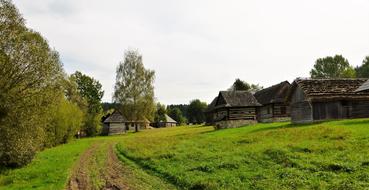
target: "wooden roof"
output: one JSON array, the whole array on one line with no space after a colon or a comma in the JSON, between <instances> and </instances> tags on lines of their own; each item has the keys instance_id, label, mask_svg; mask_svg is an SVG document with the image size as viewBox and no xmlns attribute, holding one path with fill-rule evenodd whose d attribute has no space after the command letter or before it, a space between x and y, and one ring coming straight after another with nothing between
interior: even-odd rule
<instances>
[{"instance_id":1,"label":"wooden roof","mask_svg":"<svg viewBox=\"0 0 369 190\"><path fill-rule=\"evenodd\" d=\"M293 83L289 94L288 99L292 96L293 91L298 87L302 89L305 95L308 99L317 101L322 100L320 101L335 99L369 99L369 92L357 92L357 89L365 83L368 79L305 79L297 78Z\"/></svg>"},{"instance_id":2,"label":"wooden roof","mask_svg":"<svg viewBox=\"0 0 369 190\"><path fill-rule=\"evenodd\" d=\"M278 103L284 103L290 89L291 85L288 81L284 81L280 83L267 88L263 89L259 91L254 94L255 97L259 103L265 105L265 104Z\"/></svg>"},{"instance_id":3,"label":"wooden roof","mask_svg":"<svg viewBox=\"0 0 369 190\"><path fill-rule=\"evenodd\" d=\"M124 117L120 112L115 110L111 115L104 120L104 123L120 123L127 122L127 119L125 118Z\"/></svg>"},{"instance_id":4,"label":"wooden roof","mask_svg":"<svg viewBox=\"0 0 369 190\"><path fill-rule=\"evenodd\" d=\"M165 113L166 122L164 123L178 123L176 121L166 114ZM163 122L162 120L161 122Z\"/></svg>"},{"instance_id":5,"label":"wooden roof","mask_svg":"<svg viewBox=\"0 0 369 190\"><path fill-rule=\"evenodd\" d=\"M261 105L251 93L247 91L220 91L215 105L215 108L224 107L250 107L261 106Z\"/></svg>"},{"instance_id":6,"label":"wooden roof","mask_svg":"<svg viewBox=\"0 0 369 190\"><path fill-rule=\"evenodd\" d=\"M150 123L150 121L146 118L141 119L143 120L138 120L134 121L126 119L119 111L115 110L114 111L114 112L106 118L103 122L104 123Z\"/></svg>"}]
</instances>

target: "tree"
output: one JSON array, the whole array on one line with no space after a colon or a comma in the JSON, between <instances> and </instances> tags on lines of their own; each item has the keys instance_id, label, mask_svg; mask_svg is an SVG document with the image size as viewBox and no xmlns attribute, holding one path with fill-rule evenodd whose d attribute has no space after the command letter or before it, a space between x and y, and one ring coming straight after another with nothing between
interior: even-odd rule
<instances>
[{"instance_id":1,"label":"tree","mask_svg":"<svg viewBox=\"0 0 369 190\"><path fill-rule=\"evenodd\" d=\"M23 19L15 6L8 0L0 0L0 90L0 165L11 166L21 166L31 161L36 151L42 149L45 138L45 133L51 118L48 116L50 108L56 103L56 96L61 90L60 84L64 74L58 53L50 48L46 40L38 33L26 27Z\"/></svg>"},{"instance_id":2,"label":"tree","mask_svg":"<svg viewBox=\"0 0 369 190\"><path fill-rule=\"evenodd\" d=\"M104 91L102 90L102 86L99 81L98 81L93 78L81 73L82 72L76 71L75 73L71 75L71 80L76 82L77 86L77 88L82 97L86 99L88 103L88 112L91 113L100 113L102 110L101 101L104 94Z\"/></svg>"},{"instance_id":3,"label":"tree","mask_svg":"<svg viewBox=\"0 0 369 190\"><path fill-rule=\"evenodd\" d=\"M182 111L177 107L172 108L168 107L167 109L168 115L180 124L180 125L186 123L187 121L187 120L183 115Z\"/></svg>"},{"instance_id":4,"label":"tree","mask_svg":"<svg viewBox=\"0 0 369 190\"><path fill-rule=\"evenodd\" d=\"M155 72L151 70L145 68L142 61L142 55L140 55L138 51L134 50L129 50L125 52L124 60L120 62L117 68L116 73L116 77L115 90L113 98L115 102L119 103L121 106L120 110L125 117L130 120L135 121L140 120L147 119L152 121L154 116L155 109L154 98L154 87L153 85L155 76ZM138 130L137 125L135 127L137 132Z\"/></svg>"},{"instance_id":5,"label":"tree","mask_svg":"<svg viewBox=\"0 0 369 190\"><path fill-rule=\"evenodd\" d=\"M310 75L311 73L311 78L354 78L356 74L355 75L355 71L353 68L349 63L347 59L346 59L341 55L335 55L334 57L330 57L330 56L323 58L319 58L316 62L313 69L311 70Z\"/></svg>"},{"instance_id":6,"label":"tree","mask_svg":"<svg viewBox=\"0 0 369 190\"><path fill-rule=\"evenodd\" d=\"M264 87L259 86L261 85L255 84L251 84L250 86L250 84L246 82L241 80L242 79L237 78L233 84L229 89L229 90L234 91L240 90L244 91L255 92L260 90Z\"/></svg>"},{"instance_id":7,"label":"tree","mask_svg":"<svg viewBox=\"0 0 369 190\"><path fill-rule=\"evenodd\" d=\"M70 101L66 99L61 95L58 100L57 104L50 109L49 116L52 118L46 131L46 137L45 146L48 147L56 146L56 145L69 142L77 133L81 128L83 124L84 120L84 114L77 104Z\"/></svg>"},{"instance_id":8,"label":"tree","mask_svg":"<svg viewBox=\"0 0 369 190\"><path fill-rule=\"evenodd\" d=\"M169 105L167 106L167 110L172 110L176 108L178 108L181 112L184 117L185 121L186 120L185 122L187 122L188 118L188 109L189 105L187 104L179 104L177 105ZM169 114L169 111L168 112Z\"/></svg>"},{"instance_id":9,"label":"tree","mask_svg":"<svg viewBox=\"0 0 369 190\"><path fill-rule=\"evenodd\" d=\"M190 103L188 109L188 119L190 123L192 123L199 124L204 122L205 120L205 116L204 112L207 107L207 103L201 101L197 99L190 101Z\"/></svg>"},{"instance_id":10,"label":"tree","mask_svg":"<svg viewBox=\"0 0 369 190\"><path fill-rule=\"evenodd\" d=\"M362 65L355 68L356 74L358 78L369 78L369 56L367 56L363 61Z\"/></svg>"},{"instance_id":11,"label":"tree","mask_svg":"<svg viewBox=\"0 0 369 190\"><path fill-rule=\"evenodd\" d=\"M156 106L155 119L154 117L155 122L162 122L160 121L166 122L166 117L164 116L168 113L167 112L165 105L159 103L158 102Z\"/></svg>"},{"instance_id":12,"label":"tree","mask_svg":"<svg viewBox=\"0 0 369 190\"><path fill-rule=\"evenodd\" d=\"M102 128L100 120L103 115L102 110L101 100L105 92L102 90L102 86L99 81L78 71L71 75L70 80L76 83L78 91L80 95L87 103L87 110L85 110L85 121L82 129L86 132L87 136L95 136L99 134ZM83 104L78 105L82 105L81 109L84 109Z\"/></svg>"}]
</instances>

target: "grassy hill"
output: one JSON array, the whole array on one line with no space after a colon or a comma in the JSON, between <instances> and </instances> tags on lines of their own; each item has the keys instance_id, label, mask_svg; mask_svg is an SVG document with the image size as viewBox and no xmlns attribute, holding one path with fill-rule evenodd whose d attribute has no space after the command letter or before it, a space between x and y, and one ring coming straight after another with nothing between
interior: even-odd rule
<instances>
[{"instance_id":1,"label":"grassy hill","mask_svg":"<svg viewBox=\"0 0 369 190\"><path fill-rule=\"evenodd\" d=\"M99 144L101 148L106 144L116 144L115 152L124 167L124 175L128 180L124 182L132 189L262 189L369 189L369 119L352 120L335 121L306 125L293 125L286 123L259 124L235 129L228 129L216 131L211 127L183 127L156 129L125 135L81 140L39 153L35 161L25 168L3 171L0 175L0 189L18 189L30 187L38 189L50 189L65 188L81 154L94 144ZM103 168L105 160L103 150L107 150L106 146L92 156L96 162L91 162L92 168ZM101 188L100 184L104 184L103 172L91 176L96 188ZM59 164L51 164L57 160ZM65 160L58 157L65 156Z\"/></svg>"}]
</instances>

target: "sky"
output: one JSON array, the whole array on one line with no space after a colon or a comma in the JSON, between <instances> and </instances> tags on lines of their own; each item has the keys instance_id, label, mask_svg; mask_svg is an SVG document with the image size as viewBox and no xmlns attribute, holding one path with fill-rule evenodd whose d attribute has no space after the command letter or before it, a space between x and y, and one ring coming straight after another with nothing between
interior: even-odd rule
<instances>
[{"instance_id":1,"label":"sky","mask_svg":"<svg viewBox=\"0 0 369 190\"><path fill-rule=\"evenodd\" d=\"M124 52L129 49L136 49L142 54L145 67L156 71L155 94L157 101L166 104L176 104L187 103L191 100L198 99L209 103L220 91L228 89L237 78L266 87L276 84L285 80L292 82L296 77L307 77L317 58L341 54L354 66L360 65L365 57L369 55L369 0L198 0L64 0L13 0L25 19L27 26L41 33L60 54L66 72L70 74L78 70L100 81L105 92L103 101L111 102L115 83L116 67L124 57Z\"/></svg>"}]
</instances>

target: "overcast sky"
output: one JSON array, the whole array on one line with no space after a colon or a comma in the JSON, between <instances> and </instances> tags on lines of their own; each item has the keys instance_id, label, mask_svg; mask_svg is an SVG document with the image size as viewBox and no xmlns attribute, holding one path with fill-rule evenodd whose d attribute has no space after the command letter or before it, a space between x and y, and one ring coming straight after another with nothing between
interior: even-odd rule
<instances>
[{"instance_id":1,"label":"overcast sky","mask_svg":"<svg viewBox=\"0 0 369 190\"><path fill-rule=\"evenodd\" d=\"M138 49L142 54L145 67L156 70L155 93L157 100L166 104L186 103L196 98L209 102L216 96L219 90L227 89L236 78L267 87L285 80L293 81L297 77L309 77L309 72L317 58L341 53L354 66L361 64L365 56L369 55L369 0L199 0L92 0L13 0L27 21L27 26L41 33L60 54L65 69L69 74L78 70L100 81L105 92L104 101L111 101L115 80L115 70L119 61L123 59L124 51L129 48Z\"/></svg>"}]
</instances>

